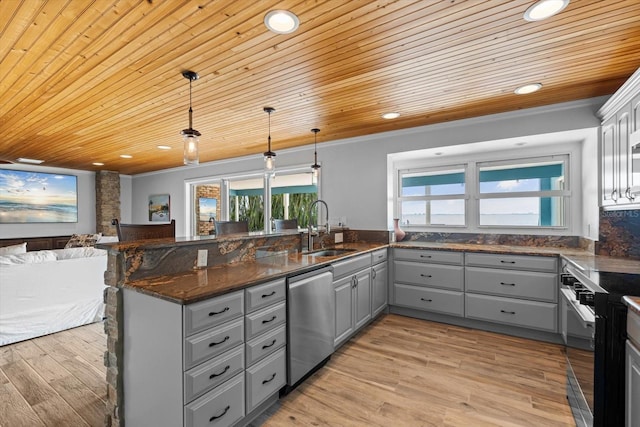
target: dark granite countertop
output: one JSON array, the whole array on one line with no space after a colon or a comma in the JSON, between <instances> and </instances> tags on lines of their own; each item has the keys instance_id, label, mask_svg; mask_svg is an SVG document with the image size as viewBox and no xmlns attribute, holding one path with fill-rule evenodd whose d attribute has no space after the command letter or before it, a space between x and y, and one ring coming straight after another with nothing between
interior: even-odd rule
<instances>
[{"instance_id":1,"label":"dark granite countertop","mask_svg":"<svg viewBox=\"0 0 640 427\"><path fill-rule=\"evenodd\" d=\"M189 304L272 280L306 272L332 263L338 260L346 259L379 249L387 247L387 243L346 243L333 246L337 248L354 249L355 251L336 256L312 256L297 252L271 255L259 258L254 261L247 261L223 265L164 276L160 276L126 283L123 287L180 304Z\"/></svg>"}]
</instances>

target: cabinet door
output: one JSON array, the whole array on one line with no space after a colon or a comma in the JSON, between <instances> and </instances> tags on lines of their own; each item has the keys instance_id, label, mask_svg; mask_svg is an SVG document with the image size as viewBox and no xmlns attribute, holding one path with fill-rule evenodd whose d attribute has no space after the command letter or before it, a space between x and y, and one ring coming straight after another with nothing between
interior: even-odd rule
<instances>
[{"instance_id":1,"label":"cabinet door","mask_svg":"<svg viewBox=\"0 0 640 427\"><path fill-rule=\"evenodd\" d=\"M615 185L615 175L617 168L615 167L617 146L616 135L615 116L609 120L603 123L602 127L601 150L602 161L601 168L601 180L602 202L603 206L615 204L618 197L618 191Z\"/></svg>"},{"instance_id":2,"label":"cabinet door","mask_svg":"<svg viewBox=\"0 0 640 427\"><path fill-rule=\"evenodd\" d=\"M355 297L355 305L354 309L355 315L355 329L357 330L366 324L371 318L371 268L360 271L356 276L356 280L354 289Z\"/></svg>"},{"instance_id":3,"label":"cabinet door","mask_svg":"<svg viewBox=\"0 0 640 427\"><path fill-rule=\"evenodd\" d=\"M635 427L640 425L640 405L637 404L640 402L640 351L627 339L626 346L626 354L627 358L626 363L626 402L625 406L626 418L626 427Z\"/></svg>"},{"instance_id":4,"label":"cabinet door","mask_svg":"<svg viewBox=\"0 0 640 427\"><path fill-rule=\"evenodd\" d=\"M336 346L347 338L353 331L352 312L353 314L353 278L350 276L334 282L335 308L335 336L334 345Z\"/></svg>"},{"instance_id":5,"label":"cabinet door","mask_svg":"<svg viewBox=\"0 0 640 427\"><path fill-rule=\"evenodd\" d=\"M618 203L631 203L630 188L629 181L630 183L629 174L631 169L630 164L629 145L629 141L631 114L631 105L629 105L616 114L617 130L617 161L618 165L617 180L616 186L619 192L618 197Z\"/></svg>"},{"instance_id":6,"label":"cabinet door","mask_svg":"<svg viewBox=\"0 0 640 427\"><path fill-rule=\"evenodd\" d=\"M631 140L631 134L635 134L635 141L633 147L630 139L629 157L630 156L629 162L630 172L629 174L631 182L629 184L633 193L637 193L640 192L640 144L636 144L640 135L640 93L632 100L631 107L630 138Z\"/></svg>"},{"instance_id":7,"label":"cabinet door","mask_svg":"<svg viewBox=\"0 0 640 427\"><path fill-rule=\"evenodd\" d=\"M375 317L386 307L387 303L388 290L387 263L382 263L374 266L372 270L372 316Z\"/></svg>"}]
</instances>

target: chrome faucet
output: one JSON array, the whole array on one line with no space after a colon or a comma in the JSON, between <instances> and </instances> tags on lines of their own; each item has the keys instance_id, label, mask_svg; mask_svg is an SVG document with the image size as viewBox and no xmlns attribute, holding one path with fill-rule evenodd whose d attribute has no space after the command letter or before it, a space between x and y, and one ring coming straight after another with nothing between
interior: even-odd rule
<instances>
[{"instance_id":1,"label":"chrome faucet","mask_svg":"<svg viewBox=\"0 0 640 427\"><path fill-rule=\"evenodd\" d=\"M313 251L313 231L312 227L311 214L314 206L320 203L324 204L326 211L326 224L325 226L327 235L330 231L329 220L329 211L328 206L326 202L320 199L316 199L316 200L312 202L309 208L308 215L309 220L308 231L308 251ZM319 217L318 222L319 224Z\"/></svg>"}]
</instances>

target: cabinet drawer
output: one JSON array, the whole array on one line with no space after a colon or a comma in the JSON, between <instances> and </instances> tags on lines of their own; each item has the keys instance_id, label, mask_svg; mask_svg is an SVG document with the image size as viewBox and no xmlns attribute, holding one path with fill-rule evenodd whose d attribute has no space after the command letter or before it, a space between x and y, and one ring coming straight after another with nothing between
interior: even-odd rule
<instances>
[{"instance_id":1,"label":"cabinet drawer","mask_svg":"<svg viewBox=\"0 0 640 427\"><path fill-rule=\"evenodd\" d=\"M263 401L271 395L279 390L286 382L286 350L283 348L246 370L246 400L247 404L246 409L247 414L251 411Z\"/></svg>"},{"instance_id":2,"label":"cabinet drawer","mask_svg":"<svg viewBox=\"0 0 640 427\"><path fill-rule=\"evenodd\" d=\"M202 332L187 338L184 347L184 359L185 369L193 366L215 355L220 354L244 342L244 319L240 318L223 325Z\"/></svg>"},{"instance_id":3,"label":"cabinet drawer","mask_svg":"<svg viewBox=\"0 0 640 427\"><path fill-rule=\"evenodd\" d=\"M246 318L246 339L248 340L268 330L276 327L282 324L286 321L286 305L284 301L275 305L247 315Z\"/></svg>"},{"instance_id":4,"label":"cabinet drawer","mask_svg":"<svg viewBox=\"0 0 640 427\"><path fill-rule=\"evenodd\" d=\"M244 347L241 345L219 356L201 364L185 372L184 377L184 401L187 403L207 391L212 389L226 381L244 370Z\"/></svg>"},{"instance_id":5,"label":"cabinet drawer","mask_svg":"<svg viewBox=\"0 0 640 427\"><path fill-rule=\"evenodd\" d=\"M280 327L259 336L251 340L245 344L246 352L246 365L249 366L264 357L272 353L286 344L286 325L281 325Z\"/></svg>"},{"instance_id":6,"label":"cabinet drawer","mask_svg":"<svg viewBox=\"0 0 640 427\"><path fill-rule=\"evenodd\" d=\"M557 302L557 275L553 273L548 273L525 271L504 270L470 267L465 267L465 277L466 291L469 292L492 294L504 296Z\"/></svg>"},{"instance_id":7,"label":"cabinet drawer","mask_svg":"<svg viewBox=\"0 0 640 427\"><path fill-rule=\"evenodd\" d=\"M276 303L276 302L285 300L286 296L286 291L285 278L279 280L256 286L245 289L246 307L246 312L250 313L260 308Z\"/></svg>"},{"instance_id":8,"label":"cabinet drawer","mask_svg":"<svg viewBox=\"0 0 640 427\"><path fill-rule=\"evenodd\" d=\"M432 264L402 261L394 261L394 275L395 281L408 283L419 286L425 286L451 289L463 291L464 287L464 267L455 265Z\"/></svg>"},{"instance_id":9,"label":"cabinet drawer","mask_svg":"<svg viewBox=\"0 0 640 427\"><path fill-rule=\"evenodd\" d=\"M466 265L471 266L480 266L504 268L512 269L527 270L545 271L557 273L557 257L548 257L520 255L481 254L477 253L466 253Z\"/></svg>"},{"instance_id":10,"label":"cabinet drawer","mask_svg":"<svg viewBox=\"0 0 640 427\"><path fill-rule=\"evenodd\" d=\"M369 254L364 255L349 259L344 261L340 261L332 264L333 268L334 280L346 276L353 274L363 269L371 266L371 255Z\"/></svg>"},{"instance_id":11,"label":"cabinet drawer","mask_svg":"<svg viewBox=\"0 0 640 427\"><path fill-rule=\"evenodd\" d=\"M386 249L382 249L374 251L371 256L372 256L372 264L375 264L387 261L387 249L385 248Z\"/></svg>"},{"instance_id":12,"label":"cabinet drawer","mask_svg":"<svg viewBox=\"0 0 640 427\"><path fill-rule=\"evenodd\" d=\"M205 426L224 427L230 426L239 420L244 417L244 399L245 391L243 374L239 374L234 378L186 406L184 410L185 427L201 427Z\"/></svg>"},{"instance_id":13,"label":"cabinet drawer","mask_svg":"<svg viewBox=\"0 0 640 427\"><path fill-rule=\"evenodd\" d=\"M204 301L184 306L184 331L186 337L196 332L225 322L234 318L241 317L244 313L244 291L240 291L214 298Z\"/></svg>"},{"instance_id":14,"label":"cabinet drawer","mask_svg":"<svg viewBox=\"0 0 640 427\"><path fill-rule=\"evenodd\" d=\"M395 298L395 304L427 311L438 312L458 316L463 316L464 312L464 294L460 292L399 284L394 284Z\"/></svg>"},{"instance_id":15,"label":"cabinet drawer","mask_svg":"<svg viewBox=\"0 0 640 427\"><path fill-rule=\"evenodd\" d=\"M557 332L557 304L548 303L533 301L527 301L509 298L470 294L466 294L466 317L495 322L537 329L554 332Z\"/></svg>"},{"instance_id":16,"label":"cabinet drawer","mask_svg":"<svg viewBox=\"0 0 640 427\"><path fill-rule=\"evenodd\" d=\"M439 251L427 250L407 249L397 248L394 251L394 259L400 259L412 261L416 261L434 263L441 263L462 265L464 258L464 252Z\"/></svg>"}]
</instances>

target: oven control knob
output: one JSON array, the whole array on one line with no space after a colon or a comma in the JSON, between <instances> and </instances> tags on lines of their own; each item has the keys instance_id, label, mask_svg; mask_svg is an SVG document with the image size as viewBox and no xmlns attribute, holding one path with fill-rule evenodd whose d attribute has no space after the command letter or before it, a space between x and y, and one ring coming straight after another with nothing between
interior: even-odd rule
<instances>
[{"instance_id":1,"label":"oven control knob","mask_svg":"<svg viewBox=\"0 0 640 427\"><path fill-rule=\"evenodd\" d=\"M582 292L581 292L578 298L579 298L579 302L580 304L589 306L593 307L594 305L594 293L591 291L586 290Z\"/></svg>"},{"instance_id":2,"label":"oven control knob","mask_svg":"<svg viewBox=\"0 0 640 427\"><path fill-rule=\"evenodd\" d=\"M570 274L561 274L561 283L566 286L574 286L575 283L579 283L577 278L576 278Z\"/></svg>"}]
</instances>

